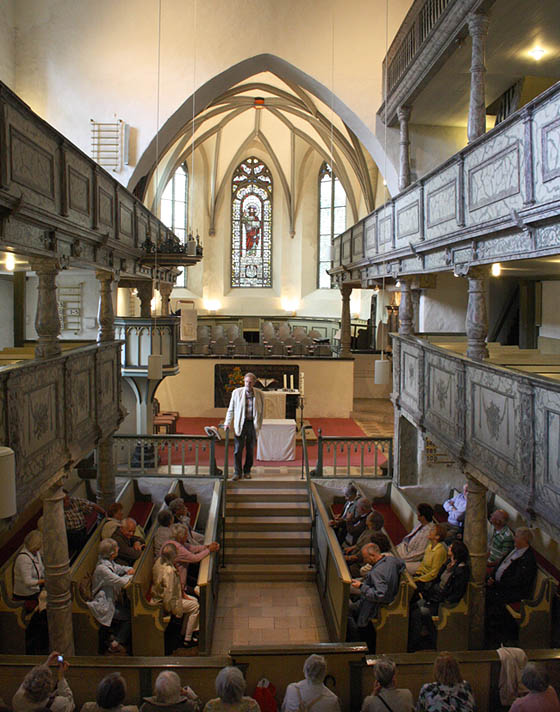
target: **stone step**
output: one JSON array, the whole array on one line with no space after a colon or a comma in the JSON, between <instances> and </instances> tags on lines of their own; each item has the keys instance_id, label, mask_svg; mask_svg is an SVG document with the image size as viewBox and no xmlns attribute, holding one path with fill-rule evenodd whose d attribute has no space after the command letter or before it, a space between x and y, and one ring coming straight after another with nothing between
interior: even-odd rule
<instances>
[{"instance_id":1,"label":"stone step","mask_svg":"<svg viewBox=\"0 0 560 712\"><path fill-rule=\"evenodd\" d=\"M240 531L228 532L226 526L226 547L246 548L247 547L293 547L308 546L310 538L310 531L260 531L256 532L248 531Z\"/></svg>"},{"instance_id":2,"label":"stone step","mask_svg":"<svg viewBox=\"0 0 560 712\"><path fill-rule=\"evenodd\" d=\"M282 516L278 517L266 516L228 516L226 519L226 532L255 531L294 531L309 532L311 525L311 521L310 517L306 516L297 517L293 516Z\"/></svg>"},{"instance_id":3,"label":"stone step","mask_svg":"<svg viewBox=\"0 0 560 712\"><path fill-rule=\"evenodd\" d=\"M275 581L286 583L293 581L314 581L316 577L316 570L303 564L279 564L272 566L269 564L228 564L225 568L221 568L219 573L221 581L248 581L252 582Z\"/></svg>"},{"instance_id":4,"label":"stone step","mask_svg":"<svg viewBox=\"0 0 560 712\"><path fill-rule=\"evenodd\" d=\"M295 490L284 488L280 489L264 488L245 490L241 487L227 492L227 501L230 502L288 502L308 502L308 494L306 490Z\"/></svg>"},{"instance_id":5,"label":"stone step","mask_svg":"<svg viewBox=\"0 0 560 712\"><path fill-rule=\"evenodd\" d=\"M309 514L309 506L308 502L268 502L228 502L226 508L226 516L232 516L241 517L246 516L250 517L254 516L269 517L296 516L304 516Z\"/></svg>"},{"instance_id":6,"label":"stone step","mask_svg":"<svg viewBox=\"0 0 560 712\"><path fill-rule=\"evenodd\" d=\"M228 495L229 492L238 490L241 491L249 489L279 489L302 490L307 491L307 485L305 480L291 480L255 479L254 477L250 480L244 479L236 481L228 480L227 487Z\"/></svg>"},{"instance_id":7,"label":"stone step","mask_svg":"<svg viewBox=\"0 0 560 712\"><path fill-rule=\"evenodd\" d=\"M308 547L289 547L261 548L257 547L253 548L245 547L233 549L226 546L225 553L226 563L266 564L275 566L279 564L304 564L309 562L310 552Z\"/></svg>"}]
</instances>

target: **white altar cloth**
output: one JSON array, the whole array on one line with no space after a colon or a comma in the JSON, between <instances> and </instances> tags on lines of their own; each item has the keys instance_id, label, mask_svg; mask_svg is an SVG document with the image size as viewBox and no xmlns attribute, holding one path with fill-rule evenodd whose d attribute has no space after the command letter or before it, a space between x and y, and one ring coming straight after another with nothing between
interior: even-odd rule
<instances>
[{"instance_id":1,"label":"white altar cloth","mask_svg":"<svg viewBox=\"0 0 560 712\"><path fill-rule=\"evenodd\" d=\"M257 459L265 461L287 461L295 459L295 449L296 421L292 419L264 419L261 428L258 439L257 452Z\"/></svg>"}]
</instances>

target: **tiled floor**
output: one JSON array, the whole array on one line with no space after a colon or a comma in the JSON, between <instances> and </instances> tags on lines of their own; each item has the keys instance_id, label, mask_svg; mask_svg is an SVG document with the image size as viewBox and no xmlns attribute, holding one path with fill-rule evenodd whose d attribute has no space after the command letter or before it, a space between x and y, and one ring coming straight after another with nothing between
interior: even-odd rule
<instances>
[{"instance_id":1,"label":"tiled floor","mask_svg":"<svg viewBox=\"0 0 560 712\"><path fill-rule=\"evenodd\" d=\"M305 643L328 642L328 636L315 582L290 582L290 584L262 582L257 589L254 583L240 583L225 583L220 587L215 621L212 654L224 654L234 645L262 645L280 643Z\"/></svg>"}]
</instances>

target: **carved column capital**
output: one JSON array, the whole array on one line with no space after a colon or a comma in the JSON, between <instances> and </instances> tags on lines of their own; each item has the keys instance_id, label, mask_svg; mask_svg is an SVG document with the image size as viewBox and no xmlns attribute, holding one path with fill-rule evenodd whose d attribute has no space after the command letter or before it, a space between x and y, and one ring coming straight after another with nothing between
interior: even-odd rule
<instances>
[{"instance_id":1,"label":"carved column capital","mask_svg":"<svg viewBox=\"0 0 560 712\"><path fill-rule=\"evenodd\" d=\"M58 260L49 258L38 257L40 258L31 258L30 263L31 267L38 277L38 294L35 326L38 336L38 341L35 351L35 357L41 359L57 356L62 352L58 338L61 330L56 293L56 279L60 266Z\"/></svg>"},{"instance_id":2,"label":"carved column capital","mask_svg":"<svg viewBox=\"0 0 560 712\"><path fill-rule=\"evenodd\" d=\"M115 332L114 329L114 313L112 284L114 280L114 276L112 272L108 271L96 271L96 277L100 284L100 295L98 313L98 320L99 326L97 342L114 341Z\"/></svg>"},{"instance_id":3,"label":"carved column capital","mask_svg":"<svg viewBox=\"0 0 560 712\"><path fill-rule=\"evenodd\" d=\"M144 318L151 318L151 302L153 295L153 285L151 281L142 281L138 283L137 290L141 305L141 312L140 316Z\"/></svg>"},{"instance_id":4,"label":"carved column capital","mask_svg":"<svg viewBox=\"0 0 560 712\"><path fill-rule=\"evenodd\" d=\"M173 284L166 282L160 282L158 286L158 290L161 296L161 310L162 316L169 316L170 310L170 296L172 292L173 288Z\"/></svg>"},{"instance_id":5,"label":"carved column capital","mask_svg":"<svg viewBox=\"0 0 560 712\"><path fill-rule=\"evenodd\" d=\"M477 12L470 15L467 21L472 40L471 59L471 87L468 122L468 139L470 143L486 132L485 83L485 76L486 70L484 62L485 58L485 47L489 21L488 16L482 12Z\"/></svg>"},{"instance_id":6,"label":"carved column capital","mask_svg":"<svg viewBox=\"0 0 560 712\"><path fill-rule=\"evenodd\" d=\"M413 320L413 308L410 281L404 278L400 278L400 291L401 297L399 309L399 334L407 336L408 335L414 335Z\"/></svg>"},{"instance_id":7,"label":"carved column capital","mask_svg":"<svg viewBox=\"0 0 560 712\"><path fill-rule=\"evenodd\" d=\"M350 298L352 290L352 286L348 284L343 284L340 289L342 297L341 326L341 348L340 357L347 358L351 357L351 326L350 303Z\"/></svg>"}]
</instances>

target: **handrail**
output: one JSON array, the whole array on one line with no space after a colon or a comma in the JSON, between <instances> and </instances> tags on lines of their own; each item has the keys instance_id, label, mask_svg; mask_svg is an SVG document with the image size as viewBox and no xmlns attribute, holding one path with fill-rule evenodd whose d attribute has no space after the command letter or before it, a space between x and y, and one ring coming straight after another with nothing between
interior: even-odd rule
<instances>
[{"instance_id":1,"label":"handrail","mask_svg":"<svg viewBox=\"0 0 560 712\"><path fill-rule=\"evenodd\" d=\"M213 553L201 560L197 583L200 591L199 599L200 605L200 630L199 649L202 654L210 654L214 621L214 608L216 600L215 591L217 584L215 577L216 565L218 558L218 553ZM224 493L223 484L218 480L214 484L205 531L204 545L218 540L221 517L221 499Z\"/></svg>"},{"instance_id":2,"label":"handrail","mask_svg":"<svg viewBox=\"0 0 560 712\"><path fill-rule=\"evenodd\" d=\"M229 428L225 428L225 448L223 474L221 506L222 538L221 546L222 554L222 560L221 567L225 569L225 555L226 533L227 486L229 475Z\"/></svg>"},{"instance_id":3,"label":"handrail","mask_svg":"<svg viewBox=\"0 0 560 712\"><path fill-rule=\"evenodd\" d=\"M309 552L309 567L313 568L313 536L315 525L315 510L313 504L313 500L311 492L311 484L307 446L305 431L313 427L309 425L304 425L301 430L302 442L303 457L307 490L308 494L310 515L311 519Z\"/></svg>"},{"instance_id":4,"label":"handrail","mask_svg":"<svg viewBox=\"0 0 560 712\"><path fill-rule=\"evenodd\" d=\"M302 441L305 467L308 476L323 477L325 473L324 458L325 448L327 453L333 448L333 455L332 476L350 476L351 466L355 470L357 466L351 464L352 449L355 453L360 453L359 473L352 471L352 477L364 478L369 477L379 478L387 476L392 477L393 448L393 439L388 437L352 436L324 436L319 428L317 446L317 461L314 470L309 471L307 443L303 433ZM346 454L346 465L342 468L344 472L340 475L336 471L342 467L337 463L337 446L340 442L340 452ZM379 452L386 455L387 469L386 474L379 463ZM368 465L366 461L366 455L372 453L373 459L372 465L373 471L371 475L367 473Z\"/></svg>"}]
</instances>

